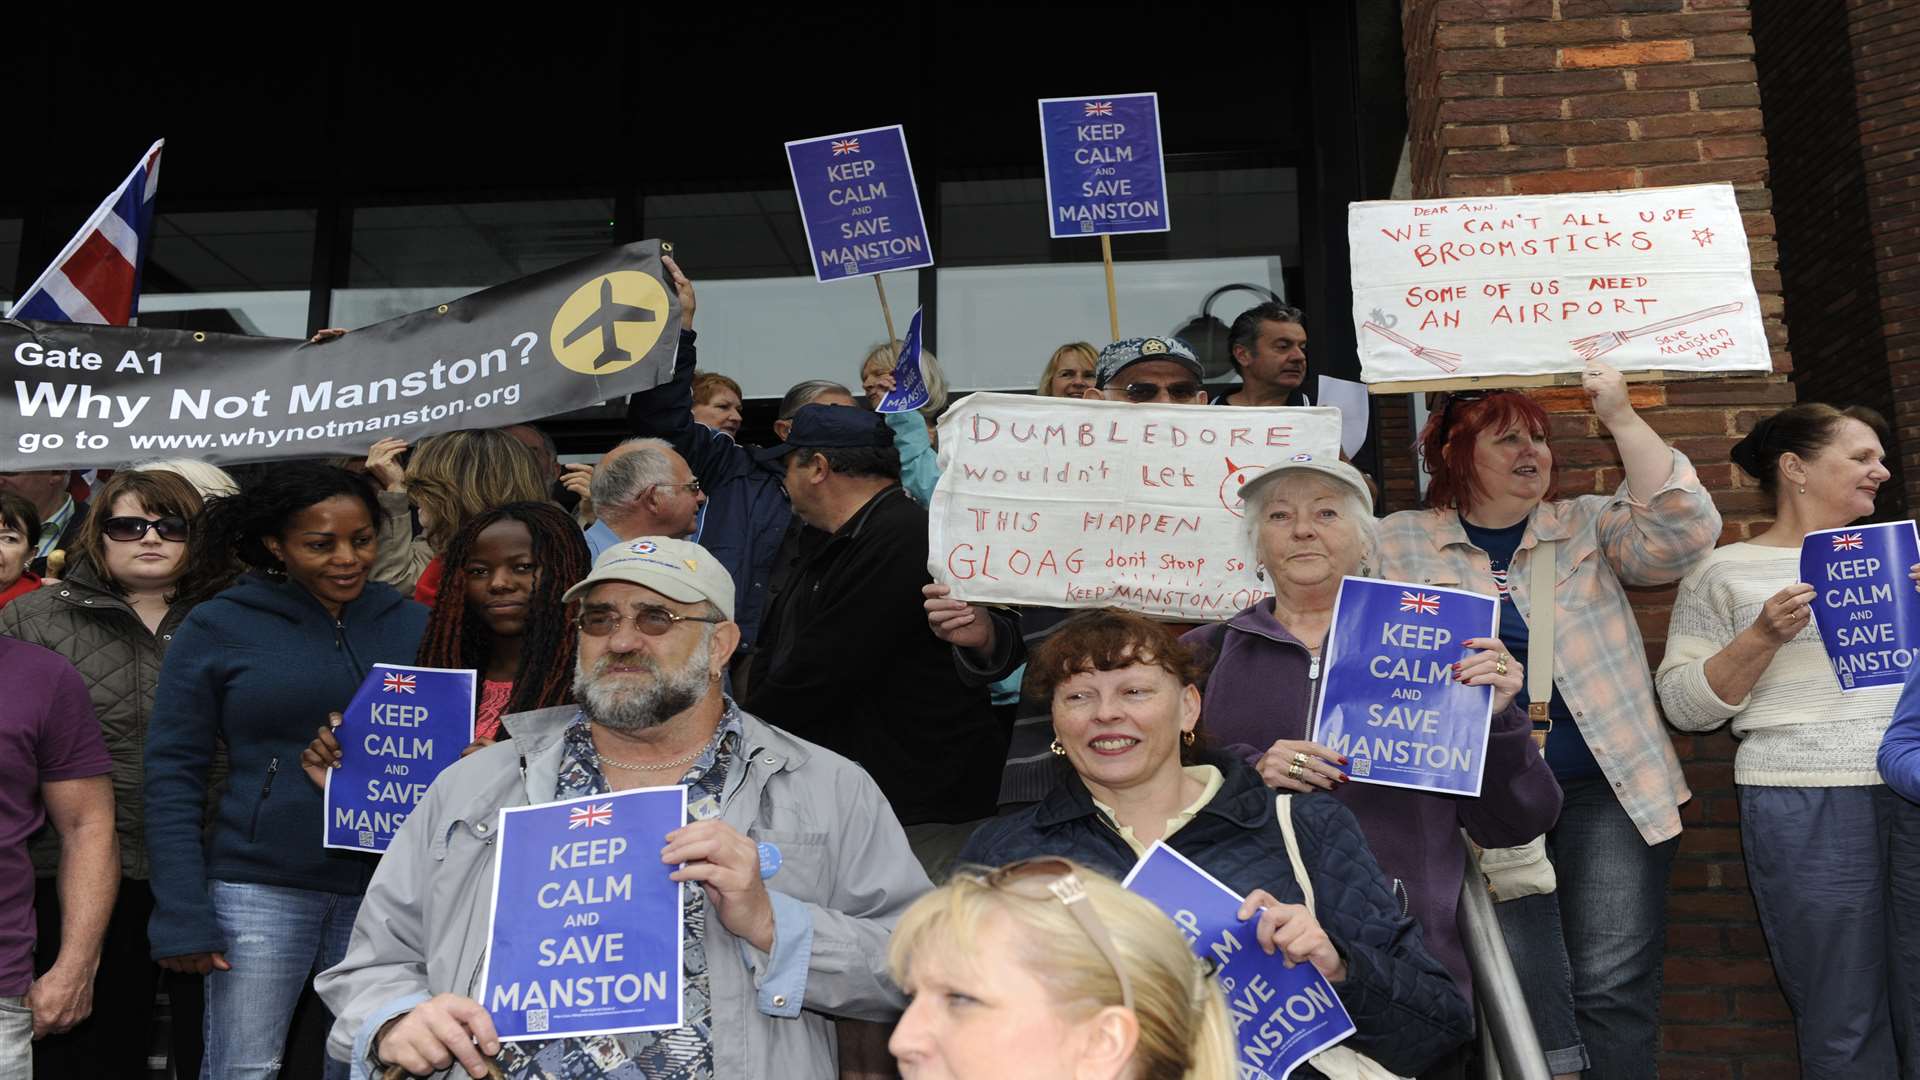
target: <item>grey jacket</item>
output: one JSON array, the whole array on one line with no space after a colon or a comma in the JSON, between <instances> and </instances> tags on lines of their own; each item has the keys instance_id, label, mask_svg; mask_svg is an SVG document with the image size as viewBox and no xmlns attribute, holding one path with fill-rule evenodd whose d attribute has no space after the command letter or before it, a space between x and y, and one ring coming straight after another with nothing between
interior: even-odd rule
<instances>
[{"instance_id":1,"label":"grey jacket","mask_svg":"<svg viewBox=\"0 0 1920 1080\"><path fill-rule=\"evenodd\" d=\"M768 885L775 906L775 952L762 954L709 919L707 933L716 1076L732 1078L833 1078L837 1069L833 1016L882 1021L897 1017L905 1001L885 972L890 930L908 904L931 888L890 808L871 779L854 763L742 713L743 752L727 779L721 819L752 839L777 845L783 863ZM367 889L344 961L318 976L315 987L337 1017L329 1042L330 1055L353 1063L355 1080L369 1073L372 1036L388 1021L442 991L476 998L486 945L498 809L553 801L564 731L578 710L565 706L507 717L514 739L478 751L439 776L394 839ZM770 984L773 972L802 969L798 993Z\"/></svg>"}]
</instances>

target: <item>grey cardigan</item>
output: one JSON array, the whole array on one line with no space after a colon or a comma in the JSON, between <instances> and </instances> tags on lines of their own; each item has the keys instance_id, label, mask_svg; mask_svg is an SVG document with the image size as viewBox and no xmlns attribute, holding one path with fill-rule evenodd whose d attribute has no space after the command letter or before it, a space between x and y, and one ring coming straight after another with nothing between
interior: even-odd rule
<instances>
[{"instance_id":1,"label":"grey cardigan","mask_svg":"<svg viewBox=\"0 0 1920 1080\"><path fill-rule=\"evenodd\" d=\"M764 954L734 937L714 918L707 923L716 1076L745 1078L833 1078L837 1072L833 1017L886 1021L898 1016L905 1000L886 974L887 939L904 908L931 887L891 810L874 783L856 764L742 713L743 754L727 779L721 818L744 835L778 845L784 860L769 885L776 913L775 953ZM389 1020L443 991L475 998L486 947L498 809L553 800L564 732L577 708L565 706L509 716L514 738L477 752L439 776L394 839L367 889L344 961L318 976L315 987L336 1016L328 1053L353 1064L355 1079L369 1075L372 1036ZM798 962L788 950L804 950L805 987L797 996L763 985L772 970Z\"/></svg>"}]
</instances>

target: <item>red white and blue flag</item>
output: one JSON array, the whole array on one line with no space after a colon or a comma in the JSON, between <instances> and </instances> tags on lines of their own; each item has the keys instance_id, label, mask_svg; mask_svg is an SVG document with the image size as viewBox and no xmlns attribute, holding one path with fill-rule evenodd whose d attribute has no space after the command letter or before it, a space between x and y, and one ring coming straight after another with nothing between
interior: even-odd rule
<instances>
[{"instance_id":1,"label":"red white and blue flag","mask_svg":"<svg viewBox=\"0 0 1920 1080\"><path fill-rule=\"evenodd\" d=\"M574 808L569 812L568 825L569 829L574 829L612 823L612 804L607 804L588 804Z\"/></svg>"},{"instance_id":2,"label":"red white and blue flag","mask_svg":"<svg viewBox=\"0 0 1920 1080\"><path fill-rule=\"evenodd\" d=\"M857 153L861 150L858 137L833 140L831 144L831 151L833 155L838 156L853 153Z\"/></svg>"},{"instance_id":3,"label":"red white and blue flag","mask_svg":"<svg viewBox=\"0 0 1920 1080\"><path fill-rule=\"evenodd\" d=\"M1088 117L1103 116L1111 117L1115 109L1112 101L1089 101L1084 104L1084 115Z\"/></svg>"},{"instance_id":4,"label":"red white and blue flag","mask_svg":"<svg viewBox=\"0 0 1920 1080\"><path fill-rule=\"evenodd\" d=\"M1419 592L1402 591L1398 610L1402 612L1414 612L1427 615L1439 614L1440 600L1438 595Z\"/></svg>"},{"instance_id":5,"label":"red white and blue flag","mask_svg":"<svg viewBox=\"0 0 1920 1080\"><path fill-rule=\"evenodd\" d=\"M107 325L127 325L138 310L140 274L151 231L163 139L151 146L135 169L99 207L43 273L10 308L10 318Z\"/></svg>"},{"instance_id":6,"label":"red white and blue flag","mask_svg":"<svg viewBox=\"0 0 1920 1080\"><path fill-rule=\"evenodd\" d=\"M416 693L416 676L411 674L389 673L384 676L382 686L383 692L392 693L396 692L410 694Z\"/></svg>"},{"instance_id":7,"label":"red white and blue flag","mask_svg":"<svg viewBox=\"0 0 1920 1080\"><path fill-rule=\"evenodd\" d=\"M1858 532L1853 533L1840 533L1832 535L1832 543L1834 551L1853 550L1862 550L1864 546L1864 536Z\"/></svg>"}]
</instances>

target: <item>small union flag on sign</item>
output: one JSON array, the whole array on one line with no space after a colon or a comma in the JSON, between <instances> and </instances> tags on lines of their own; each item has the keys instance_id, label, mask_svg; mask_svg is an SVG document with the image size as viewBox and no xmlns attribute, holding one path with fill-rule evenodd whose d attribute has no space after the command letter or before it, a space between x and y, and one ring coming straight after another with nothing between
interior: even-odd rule
<instances>
[{"instance_id":1,"label":"small union flag on sign","mask_svg":"<svg viewBox=\"0 0 1920 1080\"><path fill-rule=\"evenodd\" d=\"M569 829L574 829L602 824L610 824L612 819L612 804L588 804L573 808L569 815Z\"/></svg>"},{"instance_id":2,"label":"small union flag on sign","mask_svg":"<svg viewBox=\"0 0 1920 1080\"><path fill-rule=\"evenodd\" d=\"M1864 546L1864 540L1862 532L1836 534L1832 536L1833 551L1855 550L1862 550Z\"/></svg>"},{"instance_id":3,"label":"small union flag on sign","mask_svg":"<svg viewBox=\"0 0 1920 1080\"><path fill-rule=\"evenodd\" d=\"M1433 615L1439 612L1440 600L1439 595L1402 591L1399 610L1403 612L1414 612L1427 615Z\"/></svg>"},{"instance_id":4,"label":"small union flag on sign","mask_svg":"<svg viewBox=\"0 0 1920 1080\"><path fill-rule=\"evenodd\" d=\"M1114 106L1111 101L1090 101L1084 103L1084 115L1088 117L1103 116L1112 117Z\"/></svg>"},{"instance_id":5,"label":"small union flag on sign","mask_svg":"<svg viewBox=\"0 0 1920 1080\"><path fill-rule=\"evenodd\" d=\"M382 684L383 691L390 693L396 692L410 694L416 693L416 676L411 674L389 673L384 676Z\"/></svg>"},{"instance_id":6,"label":"small union flag on sign","mask_svg":"<svg viewBox=\"0 0 1920 1080\"><path fill-rule=\"evenodd\" d=\"M859 138L835 139L831 144L831 153L836 156L860 152Z\"/></svg>"}]
</instances>

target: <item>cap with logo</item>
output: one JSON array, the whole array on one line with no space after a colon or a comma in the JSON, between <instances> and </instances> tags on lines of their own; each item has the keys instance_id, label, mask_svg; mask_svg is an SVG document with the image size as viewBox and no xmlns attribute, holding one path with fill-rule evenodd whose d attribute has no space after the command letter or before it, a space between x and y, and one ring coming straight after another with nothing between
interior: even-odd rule
<instances>
[{"instance_id":1,"label":"cap with logo","mask_svg":"<svg viewBox=\"0 0 1920 1080\"><path fill-rule=\"evenodd\" d=\"M786 441L755 452L761 460L778 460L798 449L894 448L894 436L883 415L857 406L815 404L804 405L793 414Z\"/></svg>"},{"instance_id":2,"label":"cap with logo","mask_svg":"<svg viewBox=\"0 0 1920 1080\"><path fill-rule=\"evenodd\" d=\"M587 577L570 588L563 597L563 603L582 599L594 586L607 582L624 582L642 586L681 603L712 602L729 620L734 617L735 585L728 572L706 548L688 541L664 537L645 537L617 543L601 553Z\"/></svg>"},{"instance_id":3,"label":"cap with logo","mask_svg":"<svg viewBox=\"0 0 1920 1080\"><path fill-rule=\"evenodd\" d=\"M1238 495L1244 505L1254 507L1257 494L1287 473L1312 472L1330 481L1335 486L1348 488L1370 507L1375 499L1360 471L1347 462L1340 460L1336 452L1320 455L1301 451L1282 461L1269 465L1260 473L1239 488Z\"/></svg>"},{"instance_id":4,"label":"cap with logo","mask_svg":"<svg viewBox=\"0 0 1920 1080\"><path fill-rule=\"evenodd\" d=\"M1186 342L1177 337L1141 337L1115 341L1101 350L1096 361L1095 374L1095 387L1104 389L1113 378L1129 365L1145 361L1169 361L1179 364L1189 370L1197 380L1204 380L1204 369L1193 350Z\"/></svg>"}]
</instances>

